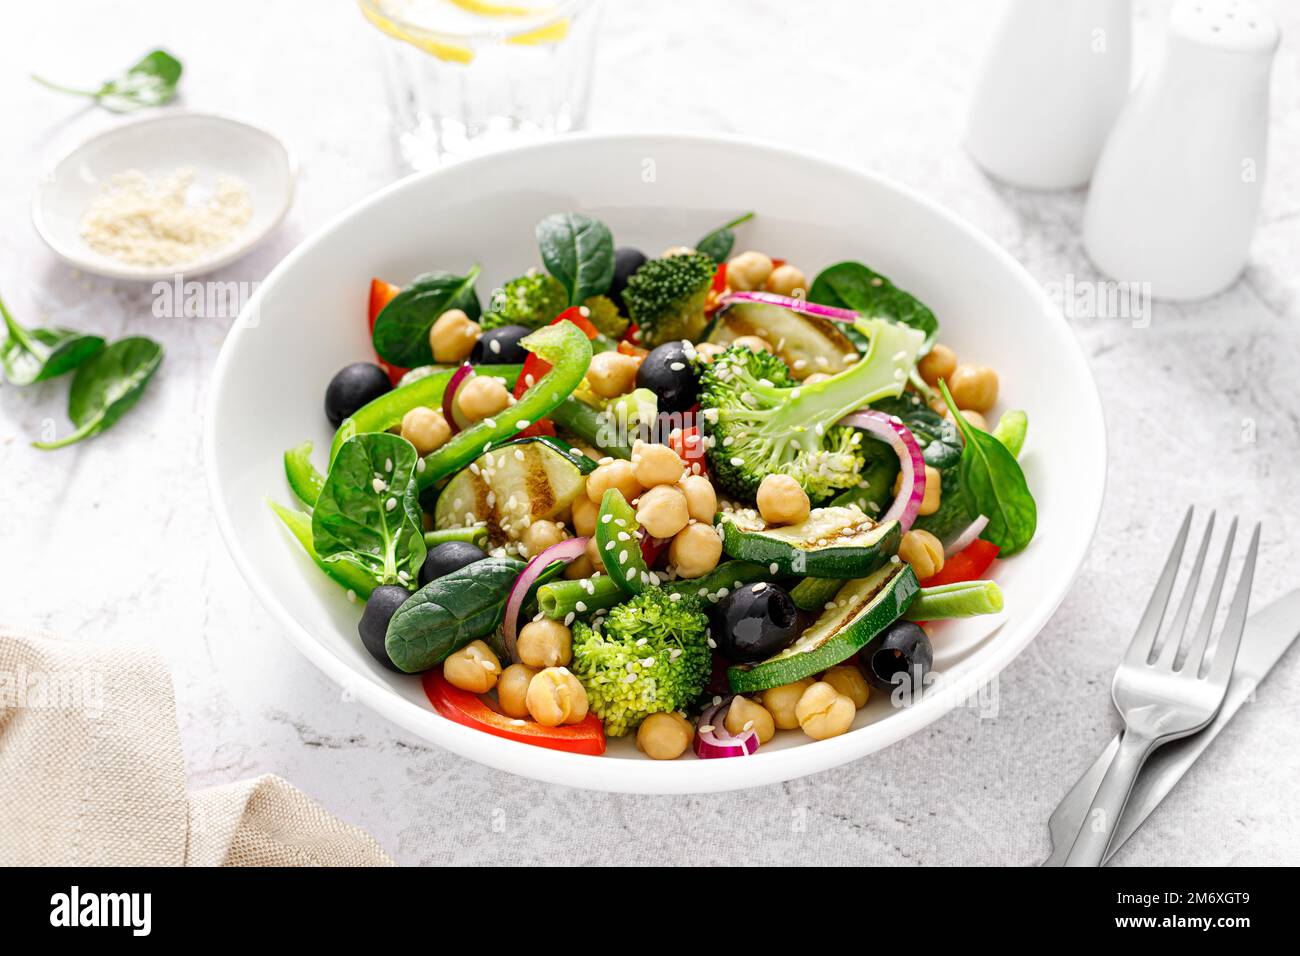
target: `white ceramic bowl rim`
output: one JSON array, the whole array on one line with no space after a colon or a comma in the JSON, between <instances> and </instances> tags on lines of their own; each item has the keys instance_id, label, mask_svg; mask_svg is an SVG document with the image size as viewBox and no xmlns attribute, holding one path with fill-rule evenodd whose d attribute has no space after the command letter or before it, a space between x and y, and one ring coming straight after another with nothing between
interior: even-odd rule
<instances>
[{"instance_id":1,"label":"white ceramic bowl rim","mask_svg":"<svg viewBox=\"0 0 1300 956\"><path fill-rule=\"evenodd\" d=\"M50 249L70 264L83 270L114 279L148 281L171 277L179 272L189 276L198 276L228 265L250 252L282 222L292 206L298 177L298 164L295 154L283 140L265 127L226 114L171 107L154 114L124 119L95 133L63 152L44 168L32 199L31 217L34 228ZM55 188L56 172L78 155L104 140L121 136L155 125L167 125L196 120L217 125L226 124L261 137L282 151L286 165L287 182L272 211L257 231L243 235L229 245L217 248L207 257L179 268L116 263L106 257L91 257L82 250L65 242L61 233L47 220L46 207L49 189Z\"/></svg>"},{"instance_id":2,"label":"white ceramic bowl rim","mask_svg":"<svg viewBox=\"0 0 1300 956\"><path fill-rule=\"evenodd\" d=\"M558 784L619 792L688 793L736 789L774 783L831 768L878 749L862 732L887 724L889 743L897 742L946 714L974 688L967 686L958 693L931 694L880 722L831 739L767 753L763 759L635 761L571 754L498 738L448 720L393 693L386 685L358 673L319 641L282 606L268 584L251 572L252 564L224 506L217 478L215 412L238 340L249 331L239 319L233 325L216 363L205 423L204 443L207 477L219 529L247 583L300 651L333 680L353 690L359 699L396 724L461 755L495 768ZM1074 578L1090 546L1100 515L1106 474L1104 418L1094 380L1065 320L1036 281L1013 257L973 226L912 189L877 174L801 150L726 134L627 133L577 133L472 159L449 168L454 171L469 163L485 166L522 154L603 142L730 145L865 178L923 207L994 255L1019 282L1043 303L1042 320L1055 322L1067 345L1058 359L1074 368L1087 390L1073 398L1100 429L1094 455L1076 463L1078 471L1092 470L1091 479L1083 483L1092 495L1073 502L1072 512L1087 529L1056 567L1066 581ZM980 684L989 682L1028 645L1055 612L1068 588L1017 612L1016 641L1001 633L980 654ZM353 217L396 193L415 189L449 170L435 170L411 175L380 190L336 216L277 264L244 309L253 315L267 289L326 236Z\"/></svg>"}]
</instances>

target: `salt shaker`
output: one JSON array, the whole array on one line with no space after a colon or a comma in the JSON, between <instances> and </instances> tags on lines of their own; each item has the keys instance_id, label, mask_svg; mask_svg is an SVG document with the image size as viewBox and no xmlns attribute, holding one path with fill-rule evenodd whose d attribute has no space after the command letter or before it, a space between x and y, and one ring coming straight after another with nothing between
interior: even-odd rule
<instances>
[{"instance_id":1,"label":"salt shaker","mask_svg":"<svg viewBox=\"0 0 1300 956\"><path fill-rule=\"evenodd\" d=\"M1209 297L1230 285L1243 270L1257 215L1266 163L1270 69L1279 40L1278 24L1251 0L1180 0L1171 12L1164 55L1128 101L1098 161L1084 216L1084 245L1089 256L1103 272L1122 281L1149 282L1152 296L1181 300Z\"/></svg>"},{"instance_id":2,"label":"salt shaker","mask_svg":"<svg viewBox=\"0 0 1300 956\"><path fill-rule=\"evenodd\" d=\"M975 84L965 144L975 161L995 178L1019 186L1035 189L1071 188L1086 184L1107 136L1129 91L1131 71L1131 0L1010 0L1004 9Z\"/></svg>"}]
</instances>

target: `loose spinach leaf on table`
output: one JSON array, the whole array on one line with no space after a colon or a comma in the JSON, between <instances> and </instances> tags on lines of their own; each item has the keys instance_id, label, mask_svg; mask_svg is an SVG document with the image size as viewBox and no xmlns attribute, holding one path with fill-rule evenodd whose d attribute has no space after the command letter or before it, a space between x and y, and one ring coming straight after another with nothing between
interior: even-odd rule
<instances>
[{"instance_id":1,"label":"loose spinach leaf on table","mask_svg":"<svg viewBox=\"0 0 1300 956\"><path fill-rule=\"evenodd\" d=\"M367 568L376 583L412 587L426 555L416 479L419 457L411 442L386 432L359 434L343 443L318 494L312 516L312 542L321 561L352 560Z\"/></svg>"},{"instance_id":2,"label":"loose spinach leaf on table","mask_svg":"<svg viewBox=\"0 0 1300 956\"><path fill-rule=\"evenodd\" d=\"M68 415L76 429L69 436L53 441L32 443L35 447L47 450L57 449L99 434L120 419L140 398L163 358L163 349L158 343L144 337L128 337L112 343L78 368L69 391Z\"/></svg>"},{"instance_id":3,"label":"loose spinach leaf on table","mask_svg":"<svg viewBox=\"0 0 1300 956\"><path fill-rule=\"evenodd\" d=\"M1037 519L1036 504L1020 467L1012 453L994 436L971 425L959 412L944 382L940 380L940 390L963 437L964 447L959 466L962 493L969 499L969 506L973 513L988 516L989 523L981 534L982 538L999 546L1004 556L1016 553L1027 545L1035 533Z\"/></svg>"},{"instance_id":4,"label":"loose spinach leaf on table","mask_svg":"<svg viewBox=\"0 0 1300 956\"><path fill-rule=\"evenodd\" d=\"M9 383L20 387L56 377L72 370L84 363L104 348L104 339L61 328L25 328L14 319L1 299L0 310L8 334L0 345L0 364Z\"/></svg>"},{"instance_id":5,"label":"loose spinach leaf on table","mask_svg":"<svg viewBox=\"0 0 1300 956\"><path fill-rule=\"evenodd\" d=\"M609 290L614 275L614 244L611 232L602 222L577 213L559 213L545 217L535 226L535 235L543 262L549 273L560 282L568 295L570 306L579 305L592 296L602 295Z\"/></svg>"},{"instance_id":6,"label":"loose spinach leaf on table","mask_svg":"<svg viewBox=\"0 0 1300 956\"><path fill-rule=\"evenodd\" d=\"M114 112L127 112L146 107L160 106L174 99L183 68L180 61L162 49L157 49L149 53L119 76L104 82L96 89L79 89L57 84L38 76L31 77L48 88L65 93L92 98L100 105Z\"/></svg>"},{"instance_id":7,"label":"loose spinach leaf on table","mask_svg":"<svg viewBox=\"0 0 1300 956\"><path fill-rule=\"evenodd\" d=\"M708 233L696 243L696 250L712 258L715 262L720 264L726 260L732 251L735 240L734 228L752 219L755 213L748 212L713 230Z\"/></svg>"},{"instance_id":8,"label":"loose spinach leaf on table","mask_svg":"<svg viewBox=\"0 0 1300 956\"><path fill-rule=\"evenodd\" d=\"M372 336L374 349L382 359L403 369L433 364L433 356L429 340L430 329L443 313L454 308L462 309L471 319L479 319L482 310L474 286L481 269L475 264L464 277L443 271L433 271L421 275L408 285L382 309L376 319Z\"/></svg>"},{"instance_id":9,"label":"loose spinach leaf on table","mask_svg":"<svg viewBox=\"0 0 1300 956\"><path fill-rule=\"evenodd\" d=\"M938 333L939 323L933 312L913 295L897 287L888 279L861 263L849 261L829 266L816 277L808 293L809 302L854 310L865 318L885 318L908 325L924 332L927 337L921 352L928 351Z\"/></svg>"},{"instance_id":10,"label":"loose spinach leaf on table","mask_svg":"<svg viewBox=\"0 0 1300 956\"><path fill-rule=\"evenodd\" d=\"M445 660L451 653L475 640L489 636L501 621L511 588L524 566L522 561L504 557L489 557L434 580L420 589L398 609L389 623L385 644L389 657L400 670L411 673L427 670Z\"/></svg>"}]
</instances>

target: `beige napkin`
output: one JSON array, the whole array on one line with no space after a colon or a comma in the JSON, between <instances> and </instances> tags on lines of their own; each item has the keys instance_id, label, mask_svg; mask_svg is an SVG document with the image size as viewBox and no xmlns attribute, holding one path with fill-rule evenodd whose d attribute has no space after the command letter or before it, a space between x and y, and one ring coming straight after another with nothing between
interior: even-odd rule
<instances>
[{"instance_id":1,"label":"beige napkin","mask_svg":"<svg viewBox=\"0 0 1300 956\"><path fill-rule=\"evenodd\" d=\"M281 778L271 775L188 793L169 673L159 655L147 649L68 642L0 627L0 865L155 865L222 866L394 865L391 859L368 834L337 819Z\"/></svg>"}]
</instances>

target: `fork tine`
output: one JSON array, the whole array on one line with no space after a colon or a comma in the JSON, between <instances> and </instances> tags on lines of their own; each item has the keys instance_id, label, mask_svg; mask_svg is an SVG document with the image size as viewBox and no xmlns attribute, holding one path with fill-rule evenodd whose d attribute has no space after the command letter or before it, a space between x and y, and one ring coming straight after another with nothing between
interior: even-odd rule
<instances>
[{"instance_id":1,"label":"fork tine","mask_svg":"<svg viewBox=\"0 0 1300 956\"><path fill-rule=\"evenodd\" d=\"M1180 603L1155 663L1156 667L1172 670L1176 656L1184 638L1203 568L1215 523L1216 513L1212 511L1205 528L1195 562L1190 572Z\"/></svg>"},{"instance_id":2,"label":"fork tine","mask_svg":"<svg viewBox=\"0 0 1300 956\"><path fill-rule=\"evenodd\" d=\"M1229 527L1219 564L1194 637L1190 645L1180 671L1195 677L1199 674L1212 630L1234 544L1238 521L1235 516Z\"/></svg>"},{"instance_id":3,"label":"fork tine","mask_svg":"<svg viewBox=\"0 0 1300 956\"><path fill-rule=\"evenodd\" d=\"M1165 612L1184 549L1192 517L1193 509L1189 507L1184 518L1171 552L1125 655L1125 661L1135 664L1145 664L1149 656Z\"/></svg>"},{"instance_id":4,"label":"fork tine","mask_svg":"<svg viewBox=\"0 0 1300 956\"><path fill-rule=\"evenodd\" d=\"M1260 524L1256 523L1232 604L1207 675L1209 683L1226 688L1233 669L1244 630L1260 536Z\"/></svg>"}]
</instances>

